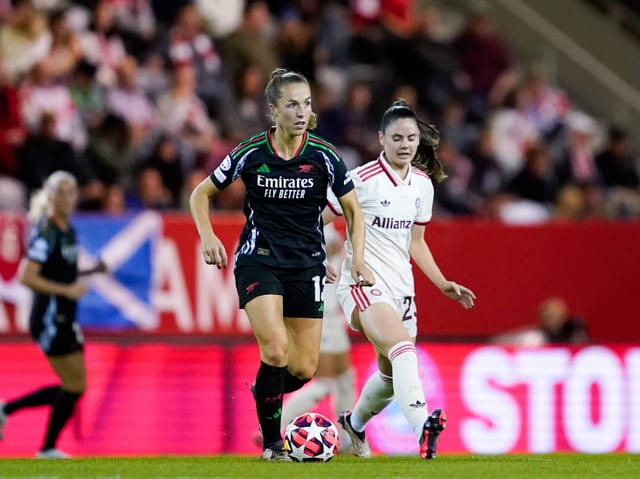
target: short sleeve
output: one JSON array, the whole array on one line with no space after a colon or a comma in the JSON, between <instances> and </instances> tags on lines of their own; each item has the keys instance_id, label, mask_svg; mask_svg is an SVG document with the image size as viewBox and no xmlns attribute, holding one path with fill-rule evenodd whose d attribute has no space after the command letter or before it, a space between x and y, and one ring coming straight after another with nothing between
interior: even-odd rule
<instances>
[{"instance_id":1,"label":"short sleeve","mask_svg":"<svg viewBox=\"0 0 640 479\"><path fill-rule=\"evenodd\" d=\"M224 189L236 179L242 169L239 166L239 159L245 157L243 156L237 157L236 159L230 154L224 158L224 160L211 172L210 177L215 186L220 190Z\"/></svg>"},{"instance_id":2,"label":"short sleeve","mask_svg":"<svg viewBox=\"0 0 640 479\"><path fill-rule=\"evenodd\" d=\"M347 171L346 166L342 160L332 158L333 168L334 172L333 179L331 186L331 189L337 198L341 197L353 190L354 186L350 173Z\"/></svg>"},{"instance_id":3,"label":"short sleeve","mask_svg":"<svg viewBox=\"0 0 640 479\"><path fill-rule=\"evenodd\" d=\"M425 178L424 185L421 189L422 193L418 201L420 202L417 211L416 217L414 223L421 225L425 225L431 221L434 196L434 190L433 185L430 179Z\"/></svg>"},{"instance_id":4,"label":"short sleeve","mask_svg":"<svg viewBox=\"0 0 640 479\"><path fill-rule=\"evenodd\" d=\"M32 232L29 241L27 249L27 258L40 264L46 263L51 253L52 248L49 240L40 233L41 229L36 227Z\"/></svg>"}]
</instances>

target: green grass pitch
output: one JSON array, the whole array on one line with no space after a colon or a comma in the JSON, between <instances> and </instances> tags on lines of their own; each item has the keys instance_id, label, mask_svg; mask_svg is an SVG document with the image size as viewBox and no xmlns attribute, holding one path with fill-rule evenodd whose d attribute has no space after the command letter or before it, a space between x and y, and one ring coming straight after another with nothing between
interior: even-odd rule
<instances>
[{"instance_id":1,"label":"green grass pitch","mask_svg":"<svg viewBox=\"0 0 640 479\"><path fill-rule=\"evenodd\" d=\"M548 479L629 478L640 477L640 455L620 454L598 455L558 454L554 455L511 455L499 456L443 455L432 461L423 461L416 457L380 456L365 460L349 456L338 456L328 463L267 463L256 457L238 456L116 458L90 458L65 460L0 459L0 479L196 479L225 479L229 478L274 479L414 479L423 478L446 479L514 479L535 478Z\"/></svg>"}]
</instances>

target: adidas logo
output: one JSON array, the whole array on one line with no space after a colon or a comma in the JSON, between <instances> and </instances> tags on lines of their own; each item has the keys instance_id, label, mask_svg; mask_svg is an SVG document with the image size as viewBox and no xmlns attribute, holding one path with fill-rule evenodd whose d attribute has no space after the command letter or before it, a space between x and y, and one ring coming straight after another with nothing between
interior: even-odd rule
<instances>
[{"instance_id":1,"label":"adidas logo","mask_svg":"<svg viewBox=\"0 0 640 479\"><path fill-rule=\"evenodd\" d=\"M256 171L259 173L270 173L270 169L269 169L268 165L263 163Z\"/></svg>"},{"instance_id":2,"label":"adidas logo","mask_svg":"<svg viewBox=\"0 0 640 479\"><path fill-rule=\"evenodd\" d=\"M390 201L386 200L384 200L380 202L381 205L385 207L390 205Z\"/></svg>"},{"instance_id":3,"label":"adidas logo","mask_svg":"<svg viewBox=\"0 0 640 479\"><path fill-rule=\"evenodd\" d=\"M416 402L408 405L411 407L420 409L421 408L426 408L426 403L419 400L416 400Z\"/></svg>"}]
</instances>

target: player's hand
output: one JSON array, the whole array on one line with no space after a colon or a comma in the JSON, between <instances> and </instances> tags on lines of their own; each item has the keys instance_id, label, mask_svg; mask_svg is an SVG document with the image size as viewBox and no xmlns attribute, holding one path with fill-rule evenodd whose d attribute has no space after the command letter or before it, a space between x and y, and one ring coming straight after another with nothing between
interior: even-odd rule
<instances>
[{"instance_id":1,"label":"player's hand","mask_svg":"<svg viewBox=\"0 0 640 479\"><path fill-rule=\"evenodd\" d=\"M338 274L334 268L329 264L327 264L325 282L325 284L333 284L337 281L338 277Z\"/></svg>"},{"instance_id":2,"label":"player's hand","mask_svg":"<svg viewBox=\"0 0 640 479\"><path fill-rule=\"evenodd\" d=\"M72 300L78 300L88 292L88 286L84 283L80 281L76 281L76 282L69 284L66 289L65 296Z\"/></svg>"},{"instance_id":3,"label":"player's hand","mask_svg":"<svg viewBox=\"0 0 640 479\"><path fill-rule=\"evenodd\" d=\"M443 286L441 290L446 296L460 303L465 309L471 309L474 305L474 301L476 298L475 294L469 289L463 286L451 281L447 281Z\"/></svg>"},{"instance_id":4,"label":"player's hand","mask_svg":"<svg viewBox=\"0 0 640 479\"><path fill-rule=\"evenodd\" d=\"M104 273L108 272L108 268L105 262L100 258L99 257L98 263L94 266L95 267L91 270L96 273Z\"/></svg>"},{"instance_id":5,"label":"player's hand","mask_svg":"<svg viewBox=\"0 0 640 479\"><path fill-rule=\"evenodd\" d=\"M210 238L201 241L201 250L206 264L216 265L218 269L226 268L228 264L228 258L223 244L217 236L214 235Z\"/></svg>"},{"instance_id":6,"label":"player's hand","mask_svg":"<svg viewBox=\"0 0 640 479\"><path fill-rule=\"evenodd\" d=\"M372 286L375 282L375 277L373 273L363 264L360 265L354 264L351 270L351 276L355 284L362 286Z\"/></svg>"}]
</instances>

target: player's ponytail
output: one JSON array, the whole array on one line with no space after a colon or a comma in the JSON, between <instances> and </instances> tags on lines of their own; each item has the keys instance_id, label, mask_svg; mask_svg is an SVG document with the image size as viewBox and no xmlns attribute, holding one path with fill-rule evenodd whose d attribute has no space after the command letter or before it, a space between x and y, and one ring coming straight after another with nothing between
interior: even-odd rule
<instances>
[{"instance_id":1,"label":"player's ponytail","mask_svg":"<svg viewBox=\"0 0 640 479\"><path fill-rule=\"evenodd\" d=\"M66 171L58 170L53 173L46 179L42 188L36 191L31 195L29 205L28 218L31 222L35 223L39 221L41 217L49 213L50 203L50 197L62 181L68 181L77 186L77 182L74 176Z\"/></svg>"},{"instance_id":2,"label":"player's ponytail","mask_svg":"<svg viewBox=\"0 0 640 479\"><path fill-rule=\"evenodd\" d=\"M440 135L436 127L420 119L414 110L405 100L399 99L394 102L384 113L381 122L381 131L384 133L388 126L396 120L400 118L413 118L416 122L420 131L420 136L419 143L416 154L412 161L412 165L418 168L426 173L438 183L447 177L443 166L437 158L437 149L439 145Z\"/></svg>"},{"instance_id":3,"label":"player's ponytail","mask_svg":"<svg viewBox=\"0 0 640 479\"><path fill-rule=\"evenodd\" d=\"M283 95L282 91L283 87L289 84L302 83L309 85L309 82L305 76L299 73L282 68L278 68L272 71L269 81L265 89L265 96L267 103L275 106L277 102ZM318 118L316 113L312 112L307 127L309 129L316 129ZM275 122L275 119L272 115L271 119Z\"/></svg>"}]
</instances>

